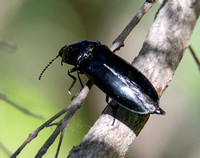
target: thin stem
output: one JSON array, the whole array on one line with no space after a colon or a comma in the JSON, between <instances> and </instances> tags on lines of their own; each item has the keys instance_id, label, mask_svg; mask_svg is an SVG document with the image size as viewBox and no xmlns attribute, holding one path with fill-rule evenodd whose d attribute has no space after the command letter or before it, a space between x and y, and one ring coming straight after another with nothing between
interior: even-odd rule
<instances>
[{"instance_id":1,"label":"thin stem","mask_svg":"<svg viewBox=\"0 0 200 158\"><path fill-rule=\"evenodd\" d=\"M200 62L197 57L192 47L191 46L190 44L189 47L188 47L197 65L200 72Z\"/></svg>"},{"instance_id":2,"label":"thin stem","mask_svg":"<svg viewBox=\"0 0 200 158\"><path fill-rule=\"evenodd\" d=\"M153 6L154 2L155 1L145 1L142 7L139 9L137 13L133 18L128 24L118 37L114 40L112 45L110 49L111 49L111 51L115 52L115 51L120 49L123 45L124 47L124 42L127 37L132 30L139 22L149 9Z\"/></svg>"}]
</instances>

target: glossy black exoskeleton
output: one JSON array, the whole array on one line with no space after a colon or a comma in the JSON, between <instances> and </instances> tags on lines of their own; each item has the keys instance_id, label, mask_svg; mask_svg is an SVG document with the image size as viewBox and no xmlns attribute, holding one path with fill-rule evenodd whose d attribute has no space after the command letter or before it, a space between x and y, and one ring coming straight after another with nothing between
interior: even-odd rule
<instances>
[{"instance_id":1,"label":"glossy black exoskeleton","mask_svg":"<svg viewBox=\"0 0 200 158\"><path fill-rule=\"evenodd\" d=\"M118 102L122 106L133 112L140 114L151 114L153 113L162 114L166 113L159 107L159 100L158 95L152 84L150 82L144 75L130 64L118 56L112 53L107 46L99 44L101 42L94 42L86 40L84 40L68 45L64 46L59 52L59 56L62 58L62 62L76 66L68 71L68 73L75 81L75 77L70 74L71 73L77 71L79 78L79 73L83 73L98 87L109 97Z\"/></svg>"}]
</instances>

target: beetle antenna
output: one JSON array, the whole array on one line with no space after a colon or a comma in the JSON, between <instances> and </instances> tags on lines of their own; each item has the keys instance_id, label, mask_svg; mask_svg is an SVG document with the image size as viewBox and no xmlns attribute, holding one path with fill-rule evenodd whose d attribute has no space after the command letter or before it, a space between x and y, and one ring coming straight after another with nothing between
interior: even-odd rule
<instances>
[{"instance_id":1,"label":"beetle antenna","mask_svg":"<svg viewBox=\"0 0 200 158\"><path fill-rule=\"evenodd\" d=\"M48 63L48 64L42 71L40 74L39 78L38 79L40 80L43 74L46 70L53 62L53 61L57 59L60 55L58 55L53 59Z\"/></svg>"}]
</instances>

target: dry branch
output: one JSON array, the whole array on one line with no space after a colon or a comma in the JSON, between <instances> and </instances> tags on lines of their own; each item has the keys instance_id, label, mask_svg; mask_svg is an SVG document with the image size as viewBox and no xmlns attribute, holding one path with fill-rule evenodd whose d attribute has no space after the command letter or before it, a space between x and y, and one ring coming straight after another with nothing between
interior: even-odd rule
<instances>
[{"instance_id":1,"label":"dry branch","mask_svg":"<svg viewBox=\"0 0 200 158\"><path fill-rule=\"evenodd\" d=\"M200 72L200 62L197 57L192 47L191 46L190 44L189 47L188 47L194 59L196 64L197 64L198 69Z\"/></svg>"},{"instance_id":2,"label":"dry branch","mask_svg":"<svg viewBox=\"0 0 200 158\"><path fill-rule=\"evenodd\" d=\"M112 46L111 46L110 50L114 52L117 50L119 50L123 45L124 47L124 42L126 38L132 30L139 22L148 10L153 6L154 2L155 1L145 1L143 5L139 10L137 13L125 28L120 34L113 42Z\"/></svg>"},{"instance_id":3,"label":"dry branch","mask_svg":"<svg viewBox=\"0 0 200 158\"><path fill-rule=\"evenodd\" d=\"M52 134L40 149L37 154L35 158L39 158L43 156L44 155L55 140L58 135L64 131L68 124L68 123L78 108L80 108L88 93L92 85L93 84L89 81L84 88L80 91L79 95L75 97L70 105L59 112L51 118L48 120L35 130L29 134L28 138L24 141L20 147L15 151L11 157L12 158L16 158L25 147L28 143L29 143L35 138L36 138L40 131L47 127L54 125L57 125L57 127ZM67 113L64 118L59 121L60 122L52 123L54 121L66 112L68 112ZM58 152L59 150L60 145L59 143Z\"/></svg>"}]
</instances>

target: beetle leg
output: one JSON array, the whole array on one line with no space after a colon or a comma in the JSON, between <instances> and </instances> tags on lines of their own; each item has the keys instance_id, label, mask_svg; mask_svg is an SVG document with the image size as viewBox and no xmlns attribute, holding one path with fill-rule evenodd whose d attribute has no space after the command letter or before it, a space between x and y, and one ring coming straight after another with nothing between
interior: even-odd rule
<instances>
[{"instance_id":1,"label":"beetle leg","mask_svg":"<svg viewBox=\"0 0 200 158\"><path fill-rule=\"evenodd\" d=\"M114 106L110 104L109 105L111 106L113 114L114 119L113 120L112 126L114 126L116 116L118 107L119 107L118 104L115 106Z\"/></svg>"},{"instance_id":2,"label":"beetle leg","mask_svg":"<svg viewBox=\"0 0 200 158\"><path fill-rule=\"evenodd\" d=\"M79 74L81 73L80 70L77 70L77 75L82 88L84 87Z\"/></svg>"},{"instance_id":3,"label":"beetle leg","mask_svg":"<svg viewBox=\"0 0 200 158\"><path fill-rule=\"evenodd\" d=\"M113 105L109 103L109 98L110 98L107 94L106 97L106 102L107 102L109 106L111 106L114 119L112 125L113 126L115 122L116 113L117 113L118 104L115 106L113 106Z\"/></svg>"},{"instance_id":4,"label":"beetle leg","mask_svg":"<svg viewBox=\"0 0 200 158\"><path fill-rule=\"evenodd\" d=\"M106 103L110 104L109 103L109 97L110 96L106 95Z\"/></svg>"},{"instance_id":5,"label":"beetle leg","mask_svg":"<svg viewBox=\"0 0 200 158\"><path fill-rule=\"evenodd\" d=\"M71 76L71 73L77 71L77 67L75 67L73 68L68 70L68 75L74 80L71 85L68 91L69 94L71 94L71 90L74 85L76 81L76 76L75 78L72 74Z\"/></svg>"}]
</instances>

